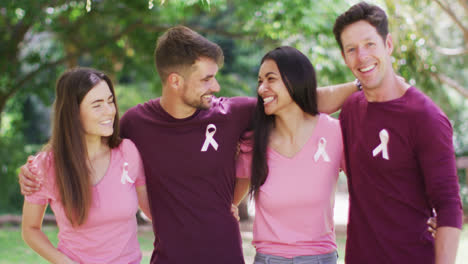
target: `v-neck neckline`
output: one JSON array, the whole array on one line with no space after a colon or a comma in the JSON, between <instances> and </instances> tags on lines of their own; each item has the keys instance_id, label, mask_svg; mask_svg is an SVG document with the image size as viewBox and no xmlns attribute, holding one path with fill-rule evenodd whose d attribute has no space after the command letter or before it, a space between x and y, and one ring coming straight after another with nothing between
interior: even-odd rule
<instances>
[{"instance_id":1,"label":"v-neck neckline","mask_svg":"<svg viewBox=\"0 0 468 264\"><path fill-rule=\"evenodd\" d=\"M317 128L318 128L322 118L322 114L318 114L318 119L313 130L313 131L309 137L303 145L293 156L289 157L283 154L271 147L268 147L267 150L275 155L287 160L293 160L300 156L303 151L304 153L304 149L306 149L307 145L309 145L312 140L315 136L317 132Z\"/></svg>"},{"instance_id":2,"label":"v-neck neckline","mask_svg":"<svg viewBox=\"0 0 468 264\"><path fill-rule=\"evenodd\" d=\"M115 150L111 148L110 151L109 163L107 168L106 171L101 179L91 186L93 186L93 188L97 188L105 179L109 173L112 163L113 155L113 150Z\"/></svg>"}]
</instances>

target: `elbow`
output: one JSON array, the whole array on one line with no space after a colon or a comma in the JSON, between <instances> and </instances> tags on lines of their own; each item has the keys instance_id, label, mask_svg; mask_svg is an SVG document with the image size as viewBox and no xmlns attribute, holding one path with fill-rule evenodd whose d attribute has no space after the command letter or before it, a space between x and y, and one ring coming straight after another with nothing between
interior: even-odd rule
<instances>
[{"instance_id":1,"label":"elbow","mask_svg":"<svg viewBox=\"0 0 468 264\"><path fill-rule=\"evenodd\" d=\"M23 225L22 226L21 235L24 242L29 245L30 237L31 234L31 230Z\"/></svg>"},{"instance_id":2,"label":"elbow","mask_svg":"<svg viewBox=\"0 0 468 264\"><path fill-rule=\"evenodd\" d=\"M38 232L42 232L41 229L33 226L29 226L22 224L21 233L21 234L23 240L27 245L31 246L31 242L35 239L33 238L38 235Z\"/></svg>"}]
</instances>

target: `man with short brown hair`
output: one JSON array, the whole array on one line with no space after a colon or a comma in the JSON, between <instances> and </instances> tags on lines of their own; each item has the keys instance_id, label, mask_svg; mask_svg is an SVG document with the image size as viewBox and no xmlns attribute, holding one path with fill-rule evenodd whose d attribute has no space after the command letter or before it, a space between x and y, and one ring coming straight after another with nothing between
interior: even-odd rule
<instances>
[{"instance_id":1,"label":"man with short brown hair","mask_svg":"<svg viewBox=\"0 0 468 264\"><path fill-rule=\"evenodd\" d=\"M363 91L354 94L344 103L340 116L340 121L343 133L350 199L349 220L347 228L346 264L387 263L409 264L420 263L454 263L456 255L463 215L461 204L452 138L451 124L443 112L425 95L416 88L397 78L392 66L391 56L393 49L392 37L388 32L388 24L385 12L377 6L362 2L355 5L337 18L334 27L334 33L346 64L360 82ZM437 213L437 234L435 240L427 230L426 220L431 216L433 207Z\"/></svg>"}]
</instances>

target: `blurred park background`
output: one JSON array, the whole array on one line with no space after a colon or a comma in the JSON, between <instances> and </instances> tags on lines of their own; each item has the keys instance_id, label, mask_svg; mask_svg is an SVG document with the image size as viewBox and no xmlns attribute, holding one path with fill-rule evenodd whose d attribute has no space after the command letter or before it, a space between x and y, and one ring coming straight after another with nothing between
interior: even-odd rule
<instances>
[{"instance_id":1,"label":"blurred park background","mask_svg":"<svg viewBox=\"0 0 468 264\"><path fill-rule=\"evenodd\" d=\"M186 25L220 45L224 51L225 63L217 77L222 89L218 96L254 96L260 59L269 50L280 45L292 45L308 55L316 69L320 86L352 81L354 77L344 64L338 47L332 33L333 24L337 16L358 1L346 0L286 0L282 1L264 0L87 0L66 1L60 0L0 0L0 219L13 219L20 214L23 200L17 182L18 167L24 163L27 157L38 151L50 135L50 108L54 98L54 86L57 78L65 69L76 66L91 67L106 71L114 82L121 114L130 107L161 95L161 85L154 66L153 53L156 39L167 29L176 25ZM449 117L454 129L454 144L458 161L461 192L466 214L468 206L468 160L462 157L468 156L468 34L468 0L376 0L367 2L378 4L388 12L395 48L393 55L394 69L410 83L421 89L437 103ZM12 241L22 242L14 222L4 221L0 227L0 249L6 242L10 247L0 252L0 256L25 246ZM340 176L339 193L346 194L346 178ZM468 239L465 225L464 238L466 246ZM0 258L0 263L21 263L22 261L5 262ZM344 243L344 233L338 237Z\"/></svg>"}]
</instances>

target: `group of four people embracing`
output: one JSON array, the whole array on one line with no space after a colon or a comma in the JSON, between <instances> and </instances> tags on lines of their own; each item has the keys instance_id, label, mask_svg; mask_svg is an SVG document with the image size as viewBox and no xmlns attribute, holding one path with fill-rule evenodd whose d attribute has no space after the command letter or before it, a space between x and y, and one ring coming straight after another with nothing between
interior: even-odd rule
<instances>
[{"instance_id":1,"label":"group of four people embracing","mask_svg":"<svg viewBox=\"0 0 468 264\"><path fill-rule=\"evenodd\" d=\"M349 264L384 263L401 264L428 263L454 263L462 224L462 211L452 138L452 127L446 116L426 95L397 76L393 70L391 56L394 47L385 12L378 6L360 2L335 19L333 31L345 62L356 78L355 82L318 89L314 67L306 56L293 47L283 46L268 52L261 61L258 76L257 97L216 98L213 94L221 90L215 76L223 63L223 53L220 47L187 27L181 26L170 28L158 39L155 52L156 68L162 82L162 96L131 108L119 119L116 97L111 80L100 71L84 68L70 69L57 80L51 139L40 152L22 167L19 178L24 199L22 234L27 244L45 259L53 263L140 263L142 257L137 238L136 214L138 207L151 218L155 237L151 264L215 263L224 264L244 263L236 207L248 192L255 201L256 212L253 229L253 244L257 250L254 263L315 263L336 264L338 259L333 218L334 199L339 171L343 170L347 175L350 202L345 261ZM43 216L48 203L54 212L59 229L57 248L52 244L41 230ZM436 213L437 235L429 233L427 221ZM341 108L339 120L326 115Z\"/></svg>"}]
</instances>

